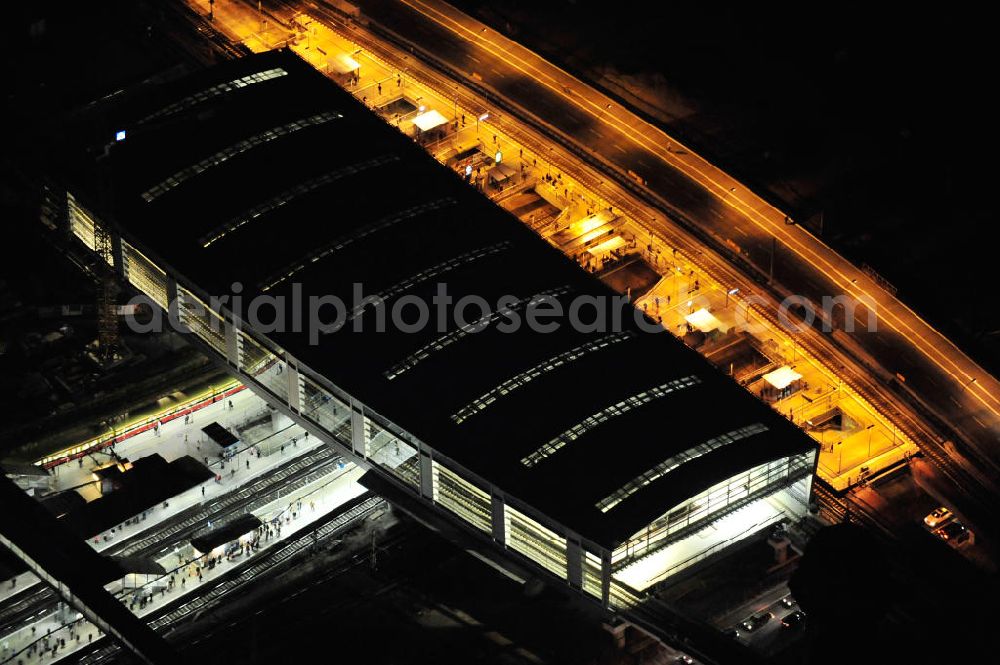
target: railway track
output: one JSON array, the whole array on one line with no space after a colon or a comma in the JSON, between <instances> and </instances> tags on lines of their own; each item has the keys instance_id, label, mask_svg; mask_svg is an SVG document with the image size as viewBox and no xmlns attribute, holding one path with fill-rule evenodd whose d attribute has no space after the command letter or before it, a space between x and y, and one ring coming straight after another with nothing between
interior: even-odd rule
<instances>
[{"instance_id":1,"label":"railway track","mask_svg":"<svg viewBox=\"0 0 1000 665\"><path fill-rule=\"evenodd\" d=\"M280 568L288 565L314 547L324 544L353 527L358 521L374 513L386 505L384 500L368 492L353 500L346 508L318 527L300 535L248 562L206 591L157 613L156 617L149 620L149 625L158 632L165 633L186 620L201 615L222 603L228 597L265 575L272 574ZM92 652L82 656L78 655L76 662L82 665L98 665L114 661L121 648L104 637ZM338 575L367 561L364 557L355 557L346 565L336 570Z\"/></svg>"},{"instance_id":2,"label":"railway track","mask_svg":"<svg viewBox=\"0 0 1000 665\"><path fill-rule=\"evenodd\" d=\"M326 475L342 458L324 446L295 459L268 474L259 477L235 491L183 512L173 520L145 534L139 534L103 551L103 555L151 558L190 538L210 522L222 522L257 509ZM43 617L55 610L58 598L51 589L39 584L0 608L0 623L4 628L0 637L11 632L26 621Z\"/></svg>"}]
</instances>

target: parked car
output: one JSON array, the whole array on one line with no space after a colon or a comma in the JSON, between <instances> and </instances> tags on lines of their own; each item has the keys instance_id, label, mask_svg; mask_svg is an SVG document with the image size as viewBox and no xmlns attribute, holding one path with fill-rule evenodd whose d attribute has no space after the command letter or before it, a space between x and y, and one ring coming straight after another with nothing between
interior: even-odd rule
<instances>
[{"instance_id":1,"label":"parked car","mask_svg":"<svg viewBox=\"0 0 1000 665\"><path fill-rule=\"evenodd\" d=\"M972 532L959 521L955 520L943 526L935 529L933 533L940 538L953 546L959 546L969 541L972 536Z\"/></svg>"},{"instance_id":2,"label":"parked car","mask_svg":"<svg viewBox=\"0 0 1000 665\"><path fill-rule=\"evenodd\" d=\"M763 612L756 615L752 616L745 620L739 625L748 632L753 632L769 622L774 616L772 612Z\"/></svg>"},{"instance_id":3,"label":"parked car","mask_svg":"<svg viewBox=\"0 0 1000 665\"><path fill-rule=\"evenodd\" d=\"M785 616L781 622L783 627L791 629L801 627L807 617L804 612L797 610Z\"/></svg>"},{"instance_id":4,"label":"parked car","mask_svg":"<svg viewBox=\"0 0 1000 665\"><path fill-rule=\"evenodd\" d=\"M785 608L789 609L795 606L796 602L792 596L790 595L784 597L780 600L780 604Z\"/></svg>"},{"instance_id":5,"label":"parked car","mask_svg":"<svg viewBox=\"0 0 1000 665\"><path fill-rule=\"evenodd\" d=\"M953 519L954 515L947 507L941 506L930 513L923 519L926 526L932 529L935 529L942 526Z\"/></svg>"}]
</instances>

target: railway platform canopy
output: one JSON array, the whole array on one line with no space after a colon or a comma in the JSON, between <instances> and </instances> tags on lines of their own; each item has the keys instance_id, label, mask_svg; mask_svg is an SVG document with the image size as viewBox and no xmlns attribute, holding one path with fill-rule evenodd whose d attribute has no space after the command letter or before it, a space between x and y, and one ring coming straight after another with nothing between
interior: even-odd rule
<instances>
[{"instance_id":1,"label":"railway platform canopy","mask_svg":"<svg viewBox=\"0 0 1000 665\"><path fill-rule=\"evenodd\" d=\"M92 249L96 224L113 230L117 272L183 325L201 345L276 405L389 479L477 532L606 601L611 574L752 504L785 493L786 516L806 510L816 447L807 436L482 195L346 92L288 51L272 51L166 80L150 81L89 106L72 119L59 172L67 190L67 228Z\"/></svg>"}]
</instances>

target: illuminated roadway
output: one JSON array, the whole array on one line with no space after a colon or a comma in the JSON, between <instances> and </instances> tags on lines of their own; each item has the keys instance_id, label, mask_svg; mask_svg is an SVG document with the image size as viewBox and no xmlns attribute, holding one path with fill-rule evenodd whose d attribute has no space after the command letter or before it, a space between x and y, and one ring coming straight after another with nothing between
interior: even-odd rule
<instances>
[{"instance_id":1,"label":"illuminated roadway","mask_svg":"<svg viewBox=\"0 0 1000 665\"><path fill-rule=\"evenodd\" d=\"M856 333L836 333L835 341L855 358L869 356L868 366L887 383L897 373L906 378L902 389L896 379L894 391L915 394L937 415L958 431L977 453L975 462L998 466L997 434L1000 430L1000 383L938 332L859 269L799 226L787 223L785 215L683 145L586 84L445 3L434 0L360 0L361 11L383 27L416 44L535 116L617 169L634 171L646 180L650 191L664 200L672 214L710 234L731 258L737 258L733 243L743 252L742 264L748 260L763 275L771 260L772 238L777 238L774 281L780 295L788 294L777 285L788 285L817 304L823 296L843 294L877 303L878 334L867 334L867 310L861 306L856 313Z\"/></svg>"}]
</instances>

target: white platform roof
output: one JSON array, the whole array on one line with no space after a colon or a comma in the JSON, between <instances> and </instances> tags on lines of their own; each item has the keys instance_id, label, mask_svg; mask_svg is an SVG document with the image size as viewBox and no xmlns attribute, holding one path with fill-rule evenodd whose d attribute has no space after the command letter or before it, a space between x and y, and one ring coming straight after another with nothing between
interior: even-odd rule
<instances>
[{"instance_id":1,"label":"white platform roof","mask_svg":"<svg viewBox=\"0 0 1000 665\"><path fill-rule=\"evenodd\" d=\"M433 129L446 123L447 119L440 113L436 110L430 109L414 117L413 122L421 131L427 131Z\"/></svg>"},{"instance_id":2,"label":"white platform roof","mask_svg":"<svg viewBox=\"0 0 1000 665\"><path fill-rule=\"evenodd\" d=\"M764 375L763 378L772 386L780 390L785 388L792 383L802 378L802 375L796 372L790 366L784 366L780 368Z\"/></svg>"},{"instance_id":3,"label":"white platform roof","mask_svg":"<svg viewBox=\"0 0 1000 665\"><path fill-rule=\"evenodd\" d=\"M345 54L341 54L334 57L329 60L329 67L334 73L343 74L347 74L360 69L360 63L350 56Z\"/></svg>"},{"instance_id":4,"label":"white platform roof","mask_svg":"<svg viewBox=\"0 0 1000 665\"><path fill-rule=\"evenodd\" d=\"M588 252L595 256L599 256L606 254L627 244L625 240L620 236L614 236L614 237L588 249Z\"/></svg>"},{"instance_id":5,"label":"white platform roof","mask_svg":"<svg viewBox=\"0 0 1000 665\"><path fill-rule=\"evenodd\" d=\"M685 316L685 320L694 327L702 332L707 333L722 328L722 323L712 314L706 308L702 308L692 313Z\"/></svg>"}]
</instances>

